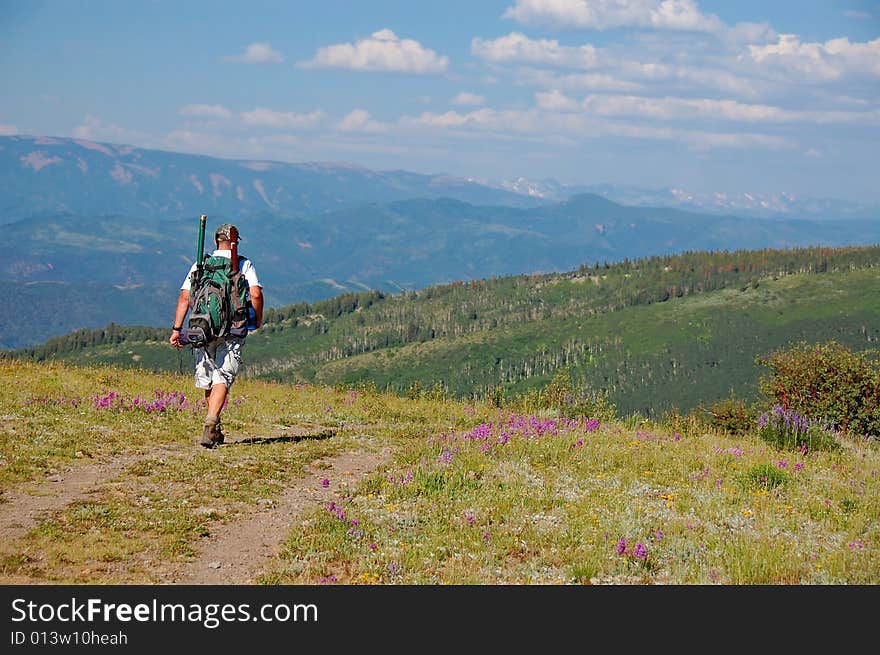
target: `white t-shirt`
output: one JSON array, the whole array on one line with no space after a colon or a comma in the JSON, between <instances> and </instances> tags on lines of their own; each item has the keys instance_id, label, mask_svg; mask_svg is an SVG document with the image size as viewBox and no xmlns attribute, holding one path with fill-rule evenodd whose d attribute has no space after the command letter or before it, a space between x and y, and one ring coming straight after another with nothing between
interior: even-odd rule
<instances>
[{"instance_id":1,"label":"white t-shirt","mask_svg":"<svg viewBox=\"0 0 880 655\"><path fill-rule=\"evenodd\" d=\"M239 263L241 272L247 280L249 287L261 287L256 271L251 261L244 257L239 257ZM180 288L189 291L191 286L191 275L196 269L197 264L194 263ZM231 259L231 250L213 250L212 255Z\"/></svg>"}]
</instances>

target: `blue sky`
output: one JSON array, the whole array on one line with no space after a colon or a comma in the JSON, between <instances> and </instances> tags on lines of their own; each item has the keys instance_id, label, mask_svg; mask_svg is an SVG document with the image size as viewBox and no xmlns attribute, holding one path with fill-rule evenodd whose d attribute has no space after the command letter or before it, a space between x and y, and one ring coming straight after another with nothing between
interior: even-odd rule
<instances>
[{"instance_id":1,"label":"blue sky","mask_svg":"<svg viewBox=\"0 0 880 655\"><path fill-rule=\"evenodd\" d=\"M778 193L880 202L877 159L880 127L880 0L721 1L697 0L504 0L260 2L0 0L0 134L55 135L234 158L292 161L348 161L372 168L451 174L485 180L554 178L565 183L673 187L692 192Z\"/></svg>"}]
</instances>

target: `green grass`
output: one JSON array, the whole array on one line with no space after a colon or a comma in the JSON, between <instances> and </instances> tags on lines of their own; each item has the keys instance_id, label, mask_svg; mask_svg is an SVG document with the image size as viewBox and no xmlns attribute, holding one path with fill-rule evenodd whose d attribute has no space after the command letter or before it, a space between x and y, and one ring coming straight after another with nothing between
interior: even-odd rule
<instances>
[{"instance_id":1,"label":"green grass","mask_svg":"<svg viewBox=\"0 0 880 655\"><path fill-rule=\"evenodd\" d=\"M81 463L131 455L130 464L87 496L45 517L26 535L0 547L0 580L93 583L160 583L158 572L192 558L200 538L256 510L259 499L273 499L310 464L342 450L392 449L394 459L334 500L335 509L317 505L293 522L281 556L259 577L263 584L560 584L875 584L880 582L880 452L873 443L842 440L837 450L802 453L776 449L753 432L736 438L691 422L670 427L645 419L606 422L591 430L582 422L529 438L498 426L511 420L510 411L475 402L402 398L394 394L246 380L236 383L225 419L229 433L264 437L297 427L314 438L204 451L190 442L201 421L201 411L180 410L163 413L98 409L86 400L111 388L126 398L152 396L154 389L194 393L190 376L146 374L130 370L2 361L0 367L6 384L0 391L0 487L5 493L33 489L48 473ZM490 423L489 439L465 438L477 426Z\"/></svg>"},{"instance_id":2,"label":"green grass","mask_svg":"<svg viewBox=\"0 0 880 655\"><path fill-rule=\"evenodd\" d=\"M876 526L878 453L854 447L840 458L818 453L799 460L766 447L754 437L736 441L711 433L675 438L657 429L631 431L612 424L587 435L570 434L509 443L491 455L481 453L478 444L452 440L458 451L449 464L437 463L438 444L413 444L405 460L388 475L374 476L353 499L343 502L345 521L326 509L316 510L304 529L291 536L286 547L287 567L266 576L266 581L308 583L334 578L341 583L457 584L558 583L800 584L877 583L880 562L875 545L880 532ZM789 470L802 463L785 485L741 484L757 471L779 470L784 456ZM741 457L724 452L735 444L745 450ZM414 474L409 484L390 481L410 473ZM623 555L616 550L620 539L628 542ZM574 438L584 438L583 446L572 448ZM638 543L644 546L644 558L636 555ZM352 533L354 519L364 534ZM858 489L858 500L851 499L853 487Z\"/></svg>"}]
</instances>

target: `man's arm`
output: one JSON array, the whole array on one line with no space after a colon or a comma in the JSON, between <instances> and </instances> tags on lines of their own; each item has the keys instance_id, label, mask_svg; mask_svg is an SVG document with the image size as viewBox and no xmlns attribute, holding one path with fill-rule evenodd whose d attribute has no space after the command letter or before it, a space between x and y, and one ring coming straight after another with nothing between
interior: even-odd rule
<instances>
[{"instance_id":1,"label":"man's arm","mask_svg":"<svg viewBox=\"0 0 880 655\"><path fill-rule=\"evenodd\" d=\"M182 289L179 295L173 326L182 326L189 307L189 291L185 289ZM173 329L169 340L172 345L178 348L184 347L180 343L180 332Z\"/></svg>"},{"instance_id":2,"label":"man's arm","mask_svg":"<svg viewBox=\"0 0 880 655\"><path fill-rule=\"evenodd\" d=\"M261 287L257 286L251 286L249 289L251 304L255 311L255 324L256 328L260 327L262 323L263 309L263 297Z\"/></svg>"}]
</instances>

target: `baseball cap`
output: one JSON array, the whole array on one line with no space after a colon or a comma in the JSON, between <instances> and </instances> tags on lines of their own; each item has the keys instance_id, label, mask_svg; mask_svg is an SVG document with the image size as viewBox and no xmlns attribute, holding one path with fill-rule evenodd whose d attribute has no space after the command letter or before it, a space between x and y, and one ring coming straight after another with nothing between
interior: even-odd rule
<instances>
[{"instance_id":1,"label":"baseball cap","mask_svg":"<svg viewBox=\"0 0 880 655\"><path fill-rule=\"evenodd\" d=\"M215 233L215 242L227 241L231 241L231 237L232 229L236 227L231 224L223 224L218 227ZM239 242L241 238L239 233L238 238Z\"/></svg>"}]
</instances>

